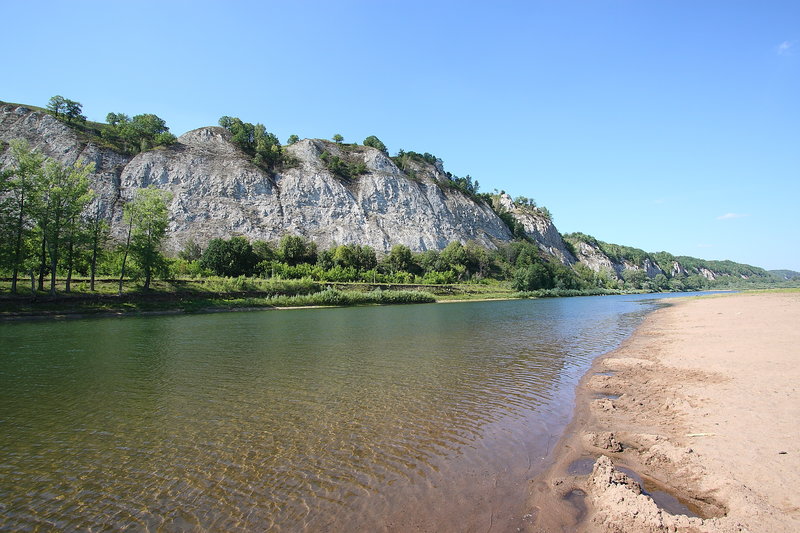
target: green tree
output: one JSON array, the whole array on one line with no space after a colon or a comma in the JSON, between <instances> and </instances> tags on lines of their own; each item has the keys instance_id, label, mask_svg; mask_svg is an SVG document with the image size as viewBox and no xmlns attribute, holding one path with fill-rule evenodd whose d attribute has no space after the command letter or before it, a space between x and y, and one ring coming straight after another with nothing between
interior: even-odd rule
<instances>
[{"instance_id":1,"label":"green tree","mask_svg":"<svg viewBox=\"0 0 800 533\"><path fill-rule=\"evenodd\" d=\"M259 257L259 261L271 261L277 259L277 252L274 247L268 242L262 240L258 240L252 244L254 253Z\"/></svg>"},{"instance_id":2,"label":"green tree","mask_svg":"<svg viewBox=\"0 0 800 533\"><path fill-rule=\"evenodd\" d=\"M492 260L490 255L486 248L474 241L469 241L464 247L466 257L465 262L468 272L481 278L486 277L489 273L492 266Z\"/></svg>"},{"instance_id":3,"label":"green tree","mask_svg":"<svg viewBox=\"0 0 800 533\"><path fill-rule=\"evenodd\" d=\"M219 121L219 125L232 133L231 141L238 146L246 153L252 156L253 163L267 170L272 170L284 161L284 152L276 135L266 131L264 125L247 123L236 117L222 116Z\"/></svg>"},{"instance_id":4,"label":"green tree","mask_svg":"<svg viewBox=\"0 0 800 533\"><path fill-rule=\"evenodd\" d=\"M88 222L88 229L90 237L90 241L91 251L89 267L90 273L90 291L94 292L98 261L108 239L109 235L109 223L102 217L101 205L98 201L94 213L90 218Z\"/></svg>"},{"instance_id":5,"label":"green tree","mask_svg":"<svg viewBox=\"0 0 800 533\"><path fill-rule=\"evenodd\" d=\"M202 250L199 244L193 239L190 239L185 242L183 249L178 253L179 258L189 262L199 260L202 256Z\"/></svg>"},{"instance_id":6,"label":"green tree","mask_svg":"<svg viewBox=\"0 0 800 533\"><path fill-rule=\"evenodd\" d=\"M12 274L11 293L17 293L17 276L31 254L29 239L33 231L32 225L39 195L38 186L42 178L44 157L31 149L27 142L22 140L13 140L10 149L12 164L8 170L4 171L0 183L0 258L2 265L10 269Z\"/></svg>"},{"instance_id":7,"label":"green tree","mask_svg":"<svg viewBox=\"0 0 800 533\"><path fill-rule=\"evenodd\" d=\"M455 270L461 267L461 269L466 269L467 255L463 245L458 241L453 241L446 246L440 253L440 259L441 263L439 270L446 270L451 269Z\"/></svg>"},{"instance_id":8,"label":"green tree","mask_svg":"<svg viewBox=\"0 0 800 533\"><path fill-rule=\"evenodd\" d=\"M411 272L414 266L413 257L410 247L400 244L393 246L390 252L384 260L384 263L392 274L400 271Z\"/></svg>"},{"instance_id":9,"label":"green tree","mask_svg":"<svg viewBox=\"0 0 800 533\"><path fill-rule=\"evenodd\" d=\"M145 189L139 189L133 200L124 206L123 219L128 225L128 230L119 284L119 293L122 294L122 286L125 274L125 264L129 253L134 257L144 273L145 280L143 288L149 290L153 272L164 265L164 258L160 251L166 232L169 220L167 203L171 198L171 194L151 186Z\"/></svg>"},{"instance_id":10,"label":"green tree","mask_svg":"<svg viewBox=\"0 0 800 533\"><path fill-rule=\"evenodd\" d=\"M336 143L340 144L343 142L344 138L341 134L337 133L332 138Z\"/></svg>"},{"instance_id":11,"label":"green tree","mask_svg":"<svg viewBox=\"0 0 800 533\"><path fill-rule=\"evenodd\" d=\"M625 270L622 275L626 288L637 289L641 289L648 280L647 274L643 270L630 268Z\"/></svg>"},{"instance_id":12,"label":"green tree","mask_svg":"<svg viewBox=\"0 0 800 533\"><path fill-rule=\"evenodd\" d=\"M201 267L209 269L217 275L231 277L252 275L255 267L259 259L248 240L242 236L236 236L229 240L219 239L212 239L208 244L200 260Z\"/></svg>"},{"instance_id":13,"label":"green tree","mask_svg":"<svg viewBox=\"0 0 800 533\"><path fill-rule=\"evenodd\" d=\"M75 120L85 122L86 118L82 113L82 104L76 101L65 98L59 94L55 96L51 97L46 107L49 112L58 118L63 119L70 123Z\"/></svg>"},{"instance_id":14,"label":"green tree","mask_svg":"<svg viewBox=\"0 0 800 533\"><path fill-rule=\"evenodd\" d=\"M363 140L363 145L375 148L381 151L386 154L388 154L388 150L385 144L376 137L376 136L372 135Z\"/></svg>"},{"instance_id":15,"label":"green tree","mask_svg":"<svg viewBox=\"0 0 800 533\"><path fill-rule=\"evenodd\" d=\"M123 150L134 153L148 150L157 146L167 146L176 142L175 136L170 133L165 121L154 114L144 114L136 115L132 119L123 113L108 113L105 121L110 125L109 131L122 145Z\"/></svg>"},{"instance_id":16,"label":"green tree","mask_svg":"<svg viewBox=\"0 0 800 533\"><path fill-rule=\"evenodd\" d=\"M317 260L317 248L316 244L301 236L287 234L282 237L278 246L278 255L281 260L289 265L294 266L303 263L314 264Z\"/></svg>"},{"instance_id":17,"label":"green tree","mask_svg":"<svg viewBox=\"0 0 800 533\"><path fill-rule=\"evenodd\" d=\"M287 140L287 145L291 145L299 141L301 139L295 134L293 134L289 136Z\"/></svg>"},{"instance_id":18,"label":"green tree","mask_svg":"<svg viewBox=\"0 0 800 533\"><path fill-rule=\"evenodd\" d=\"M669 287L669 281L666 276L662 273L658 273L652 280L654 286L659 290L667 290Z\"/></svg>"},{"instance_id":19,"label":"green tree","mask_svg":"<svg viewBox=\"0 0 800 533\"><path fill-rule=\"evenodd\" d=\"M59 118L66 116L67 106L67 99L60 95L57 95L50 98L46 107L46 108L50 113Z\"/></svg>"},{"instance_id":20,"label":"green tree","mask_svg":"<svg viewBox=\"0 0 800 533\"><path fill-rule=\"evenodd\" d=\"M332 248L330 260L334 266L338 266L344 268L352 268L360 272L368 271L376 267L377 263L375 252L371 247L354 244L336 246L338 247Z\"/></svg>"},{"instance_id":21,"label":"green tree","mask_svg":"<svg viewBox=\"0 0 800 533\"><path fill-rule=\"evenodd\" d=\"M68 257L71 261L78 233L77 222L81 214L93 197L93 193L89 187L88 175L94 170L94 164L78 162L71 166L64 166L54 160L47 160L44 165L44 169L39 187L40 203L36 212L38 225L41 231L49 260L50 278L50 294L56 295L56 278L59 262L62 256L62 247L69 249Z\"/></svg>"},{"instance_id":22,"label":"green tree","mask_svg":"<svg viewBox=\"0 0 800 533\"><path fill-rule=\"evenodd\" d=\"M536 263L525 266L519 268L515 271L512 286L516 291L532 291L532 290L553 288L553 280L550 272L544 264L540 263Z\"/></svg>"}]
</instances>

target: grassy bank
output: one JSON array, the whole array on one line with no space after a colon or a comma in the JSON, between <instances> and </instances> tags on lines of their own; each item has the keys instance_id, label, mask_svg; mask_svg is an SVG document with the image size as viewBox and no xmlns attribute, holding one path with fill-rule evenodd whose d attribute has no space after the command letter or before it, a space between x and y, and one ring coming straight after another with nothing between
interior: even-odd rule
<instances>
[{"instance_id":1,"label":"grassy bank","mask_svg":"<svg viewBox=\"0 0 800 533\"><path fill-rule=\"evenodd\" d=\"M56 297L40 290L33 294L20 283L16 296L10 292L10 280L0 281L0 320L26 318L154 313L189 313L232 310L331 306L382 305L504 299L519 299L624 294L643 291L626 291L615 289L550 289L522 292L516 292L502 284L441 284L435 285L413 284L327 283L306 279L293 280L238 278L209 278L154 281L148 292L132 283L125 286L123 292L119 295L117 281L110 279L97 280L94 292L90 291L88 280L73 280L71 292L67 293L63 282L59 283Z\"/></svg>"},{"instance_id":2,"label":"grassy bank","mask_svg":"<svg viewBox=\"0 0 800 533\"><path fill-rule=\"evenodd\" d=\"M364 284L327 284L306 280L265 280L241 278L212 278L199 280L176 280L155 282L147 292L134 285L126 287L122 294L118 294L118 285L112 280L101 280L96 283L96 291L90 291L87 281L73 282L71 292L66 293L63 285L58 287L60 292L53 296L46 292L35 292L21 290L15 295L10 293L10 281L0 282L0 319L79 315L93 315L138 313L219 311L229 309L403 304L414 303L432 303L436 301L434 294L420 286L379 286Z\"/></svg>"}]
</instances>

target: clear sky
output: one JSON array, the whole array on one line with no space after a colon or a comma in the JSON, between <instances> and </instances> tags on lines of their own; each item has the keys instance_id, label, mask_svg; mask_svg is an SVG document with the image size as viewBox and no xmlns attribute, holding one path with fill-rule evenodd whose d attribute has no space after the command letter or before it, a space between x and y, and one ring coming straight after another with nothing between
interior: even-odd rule
<instances>
[{"instance_id":1,"label":"clear sky","mask_svg":"<svg viewBox=\"0 0 800 533\"><path fill-rule=\"evenodd\" d=\"M88 1L54 2L2 0L0 46L4 52L0 100L43 106L56 93L81 102L89 119L103 122L108 112L155 113L177 134L215 123L224 114L263 124L283 141L290 135L327 138L341 132L347 142L358 142L376 134L394 154L399 149L434 153L456 176L471 175L486 193L496 189L530 197L550 209L561 232L582 231L609 242L709 259L729 259L771 269L800 267L800 1L680 1L379 1Z\"/></svg>"}]
</instances>

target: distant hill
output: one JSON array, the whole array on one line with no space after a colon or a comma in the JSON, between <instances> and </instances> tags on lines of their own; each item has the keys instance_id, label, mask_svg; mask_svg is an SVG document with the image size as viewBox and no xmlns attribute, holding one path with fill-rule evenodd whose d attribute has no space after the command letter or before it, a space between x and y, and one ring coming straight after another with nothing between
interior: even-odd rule
<instances>
[{"instance_id":1,"label":"distant hill","mask_svg":"<svg viewBox=\"0 0 800 533\"><path fill-rule=\"evenodd\" d=\"M782 270L769 270L768 273L777 279L782 281L793 280L800 280L800 272L795 271L791 270Z\"/></svg>"}]
</instances>

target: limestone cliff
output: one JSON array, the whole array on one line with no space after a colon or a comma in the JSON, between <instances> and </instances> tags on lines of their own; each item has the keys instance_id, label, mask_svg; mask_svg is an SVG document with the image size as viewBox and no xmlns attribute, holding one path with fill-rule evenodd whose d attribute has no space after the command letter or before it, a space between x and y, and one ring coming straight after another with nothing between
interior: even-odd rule
<instances>
[{"instance_id":1,"label":"limestone cliff","mask_svg":"<svg viewBox=\"0 0 800 533\"><path fill-rule=\"evenodd\" d=\"M342 145L320 140L303 140L286 148L297 164L271 174L250 163L250 158L229 141L228 131L216 127L202 128L183 134L173 146L141 153L133 157L122 155L86 139L50 115L19 106L5 105L0 110L0 140L23 138L46 155L69 165L79 159L95 162L96 169L91 179L103 211L112 223L112 233L122 234L122 207L138 189L152 185L172 192L168 249L178 251L189 238L203 244L216 237L245 236L252 240L276 241L286 233L305 235L324 248L336 244L354 243L371 246L379 252L387 252L394 244L404 244L416 251L444 248L450 241L475 241L490 249L513 238L509 230L489 205L476 201L452 186L439 166L415 162L413 177L399 169L388 156L371 147ZM367 172L352 179L343 179L330 172L320 157L323 151L364 165Z\"/></svg>"},{"instance_id":2,"label":"limestone cliff","mask_svg":"<svg viewBox=\"0 0 800 533\"><path fill-rule=\"evenodd\" d=\"M625 271L643 271L650 279L659 274L665 274L662 268L646 255L642 257L610 257L597 242L587 242L586 240L572 239L572 244L577 260L596 272L603 272L613 279L624 279ZM679 263L674 262L676 271L686 272Z\"/></svg>"},{"instance_id":3,"label":"limestone cliff","mask_svg":"<svg viewBox=\"0 0 800 533\"><path fill-rule=\"evenodd\" d=\"M540 209L516 205L508 194L503 193L498 197L499 211L510 213L513 217L517 224L521 225L526 235L537 244L544 253L552 256L565 265L573 265L577 260L565 243L560 233L547 215Z\"/></svg>"},{"instance_id":4,"label":"limestone cliff","mask_svg":"<svg viewBox=\"0 0 800 533\"><path fill-rule=\"evenodd\" d=\"M9 163L8 141L22 138L43 154L67 165L82 160L95 163L90 185L98 195L90 210L97 209L110 221L113 235L123 235L122 212L125 205L141 187L154 186L171 192L167 251L179 251L190 238L202 246L213 238L242 235L251 240L276 241L286 234L305 235L324 249L339 244L371 245L378 253L387 253L394 244L404 244L414 251L437 250L454 241L474 241L490 249L513 240L512 230L536 243L542 254L569 266L579 262L598 272L605 271L610 277L620 279L626 271L641 270L650 278L664 273L667 277L697 275L712 280L722 275L757 276L764 272L748 265L647 253L637 249L607 244L580 233L563 239L545 210L531 205L517 205L504 193L495 198L493 207L457 188L439 163L406 157L401 170L390 157L375 148L306 139L285 148L292 161L276 172L267 172L257 166L230 139L229 131L216 127L199 128L182 135L175 144L131 156L117 152L100 139L80 132L46 113L23 106L0 102L0 169ZM326 153L360 169L345 178L332 172L322 155Z\"/></svg>"}]
</instances>

